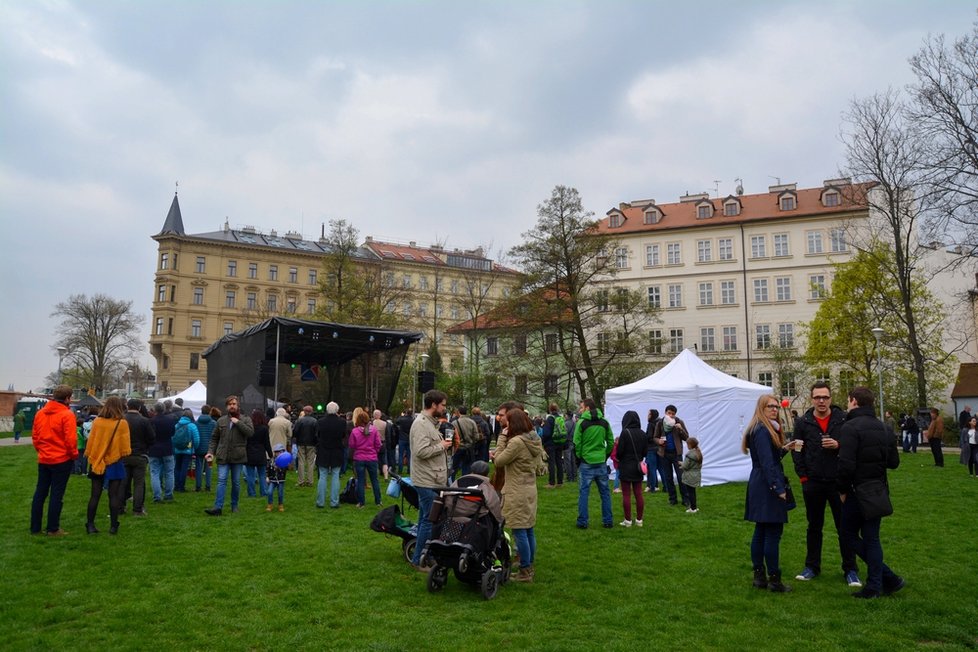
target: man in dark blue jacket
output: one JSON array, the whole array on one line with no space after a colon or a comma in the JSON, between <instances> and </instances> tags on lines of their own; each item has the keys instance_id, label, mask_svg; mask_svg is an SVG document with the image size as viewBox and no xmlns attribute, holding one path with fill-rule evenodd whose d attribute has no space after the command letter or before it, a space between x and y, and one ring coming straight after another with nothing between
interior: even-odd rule
<instances>
[{"instance_id":1,"label":"man in dark blue jacket","mask_svg":"<svg viewBox=\"0 0 978 652\"><path fill-rule=\"evenodd\" d=\"M175 461L172 442L177 419L173 414L168 412L164 404L158 402L154 407L155 416L150 420L156 439L148 451L153 499L155 503L173 500Z\"/></svg>"},{"instance_id":2,"label":"man in dark blue jacket","mask_svg":"<svg viewBox=\"0 0 978 652\"><path fill-rule=\"evenodd\" d=\"M894 439L874 413L874 397L872 391L864 387L855 387L848 393L848 414L840 432L837 488L843 503L842 520L843 533L857 554L867 564L867 581L863 588L852 595L857 598L875 598L893 593L903 588L905 580L893 572L884 562L880 536L881 517L864 518L858 500L860 487L874 481L886 483L887 469L896 469L899 464L899 456Z\"/></svg>"},{"instance_id":3,"label":"man in dark blue jacket","mask_svg":"<svg viewBox=\"0 0 978 652\"><path fill-rule=\"evenodd\" d=\"M818 381L811 388L812 407L795 421L794 439L803 441L803 448L792 453L795 469L801 483L808 524L807 533L807 548L804 569L796 576L796 580L807 581L813 579L821 573L821 558L826 505L830 508L838 539L844 576L849 586L858 588L862 586L857 573L855 554L842 535L840 524L842 505L836 486L839 448L839 432L845 421L846 413L838 407L831 405L831 390L827 383Z\"/></svg>"}]
</instances>

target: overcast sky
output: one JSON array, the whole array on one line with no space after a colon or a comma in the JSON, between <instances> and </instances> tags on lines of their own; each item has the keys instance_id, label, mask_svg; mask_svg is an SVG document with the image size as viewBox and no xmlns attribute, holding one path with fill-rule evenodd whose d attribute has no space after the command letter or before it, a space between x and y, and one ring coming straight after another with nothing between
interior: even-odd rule
<instances>
[{"instance_id":1,"label":"overcast sky","mask_svg":"<svg viewBox=\"0 0 978 652\"><path fill-rule=\"evenodd\" d=\"M185 228L192 233L246 225L318 236L322 222L345 217L365 236L467 247L491 243L494 251L509 249L536 220L536 209L557 183L578 187L587 208L600 215L619 202L647 197L668 203L687 191L729 194L740 176L748 193L762 192L777 179L809 188L837 175L841 163L840 118L851 98L911 81L907 61L928 33L964 34L975 19L975 4L959 1L739 2L528 2L359 2L4 1L0 5L0 205L6 235L0 239L0 388L35 389L57 365L55 304L74 293L105 293L129 300L150 321L156 242L178 181Z\"/></svg>"}]
</instances>

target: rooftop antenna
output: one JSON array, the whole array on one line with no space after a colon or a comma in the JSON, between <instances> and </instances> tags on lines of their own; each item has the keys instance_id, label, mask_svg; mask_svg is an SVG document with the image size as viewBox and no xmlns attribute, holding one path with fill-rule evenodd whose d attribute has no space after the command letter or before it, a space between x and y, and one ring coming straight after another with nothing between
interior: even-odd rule
<instances>
[{"instance_id":1,"label":"rooftop antenna","mask_svg":"<svg viewBox=\"0 0 978 652\"><path fill-rule=\"evenodd\" d=\"M714 192L715 197L719 197L719 185L721 182L721 180L713 180L713 181L715 185L715 194Z\"/></svg>"},{"instance_id":2,"label":"rooftop antenna","mask_svg":"<svg viewBox=\"0 0 978 652\"><path fill-rule=\"evenodd\" d=\"M742 178L736 178L737 185L735 191L735 192L738 197L744 195L744 190L742 182Z\"/></svg>"},{"instance_id":3,"label":"rooftop antenna","mask_svg":"<svg viewBox=\"0 0 978 652\"><path fill-rule=\"evenodd\" d=\"M781 185L781 178L776 176L771 175L767 175L770 176L768 177L776 180L776 185Z\"/></svg>"}]
</instances>

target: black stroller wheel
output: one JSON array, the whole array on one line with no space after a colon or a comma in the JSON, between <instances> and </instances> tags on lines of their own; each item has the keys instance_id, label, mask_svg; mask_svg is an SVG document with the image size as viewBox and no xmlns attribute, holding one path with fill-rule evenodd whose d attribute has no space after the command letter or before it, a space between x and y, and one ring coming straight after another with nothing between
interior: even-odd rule
<instances>
[{"instance_id":1,"label":"black stroller wheel","mask_svg":"<svg viewBox=\"0 0 978 652\"><path fill-rule=\"evenodd\" d=\"M412 562L414 553L416 548L417 541L416 537L411 539L407 539L403 542L402 547L403 553L405 558L408 563Z\"/></svg>"},{"instance_id":2,"label":"black stroller wheel","mask_svg":"<svg viewBox=\"0 0 978 652\"><path fill-rule=\"evenodd\" d=\"M481 590L483 597L487 600L491 600L497 594L499 583L499 577L494 569L489 569L483 574L481 584Z\"/></svg>"},{"instance_id":3,"label":"black stroller wheel","mask_svg":"<svg viewBox=\"0 0 978 652\"><path fill-rule=\"evenodd\" d=\"M435 593L443 589L447 582L447 567L436 565L429 570L427 581L427 588L429 592Z\"/></svg>"}]
</instances>

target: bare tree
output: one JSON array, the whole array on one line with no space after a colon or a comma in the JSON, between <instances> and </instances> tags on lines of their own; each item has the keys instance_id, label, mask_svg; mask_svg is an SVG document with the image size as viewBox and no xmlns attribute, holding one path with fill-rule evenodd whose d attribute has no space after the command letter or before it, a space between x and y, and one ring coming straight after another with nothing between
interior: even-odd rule
<instances>
[{"instance_id":1,"label":"bare tree","mask_svg":"<svg viewBox=\"0 0 978 652\"><path fill-rule=\"evenodd\" d=\"M918 81L909 87L911 102L907 108L907 119L926 145L926 165L930 193L934 197L935 209L928 217L928 226L932 233L948 234L962 246L963 253L978 254L978 21L970 32L949 46L942 35L928 38L919 52L910 59L911 68Z\"/></svg>"},{"instance_id":2,"label":"bare tree","mask_svg":"<svg viewBox=\"0 0 978 652\"><path fill-rule=\"evenodd\" d=\"M617 245L610 236L599 234L593 212L585 211L577 189L557 185L547 201L538 206L538 220L534 228L522 234L523 243L511 249L510 254L522 267L526 274L525 291L546 290L546 300L534 302L535 322L548 324L558 330L560 350L583 395L600 399L602 393L599 376L616 362L634 356L635 332L655 318L655 313L637 293L609 286L618 272L610 252Z\"/></svg>"},{"instance_id":3,"label":"bare tree","mask_svg":"<svg viewBox=\"0 0 978 652\"><path fill-rule=\"evenodd\" d=\"M58 342L52 348L65 347L68 351L63 364L75 369L79 381L101 391L119 368L124 368L127 360L131 359L141 352L144 346L140 339L140 331L145 323L145 316L133 314L131 301L117 300L102 294L96 294L90 298L84 294L72 295L65 301L57 304L50 316L60 318Z\"/></svg>"},{"instance_id":4,"label":"bare tree","mask_svg":"<svg viewBox=\"0 0 978 652\"><path fill-rule=\"evenodd\" d=\"M932 207L933 195L928 192L926 165L927 151L924 143L912 124L905 120L906 106L893 89L854 101L845 117L844 137L847 161L846 173L859 183L847 188L848 198L855 205L867 205L869 210L869 228L856 226L848 229L849 242L859 251L870 252L881 246L891 250L893 255L879 260L881 273L892 279L896 286L899 298L898 314L907 334L907 350L917 381L917 396L920 406L927 405L926 357L918 330L919 317L914 301L914 270L920 267L923 252L919 244L918 233L924 218Z\"/></svg>"},{"instance_id":5,"label":"bare tree","mask_svg":"<svg viewBox=\"0 0 978 652\"><path fill-rule=\"evenodd\" d=\"M481 322L487 313L501 303L492 297L494 289L505 282L503 278L513 274L498 263L503 255L499 254L495 262L489 259L488 270L478 275L469 276L463 283L457 300L462 313L463 320L470 320L472 328L466 342L469 349L466 359L467 371L478 377L482 360L482 352L484 340L484 334L480 328ZM476 251L491 252L491 244L484 247L480 246Z\"/></svg>"},{"instance_id":6,"label":"bare tree","mask_svg":"<svg viewBox=\"0 0 978 652\"><path fill-rule=\"evenodd\" d=\"M367 325L377 327L394 327L399 324L392 308L404 293L394 283L392 268L385 262L365 258L360 254L359 231L345 220L330 220L330 229L326 239L331 250L324 257L319 288L323 301L317 306L316 317L324 320L355 325Z\"/></svg>"}]
</instances>

